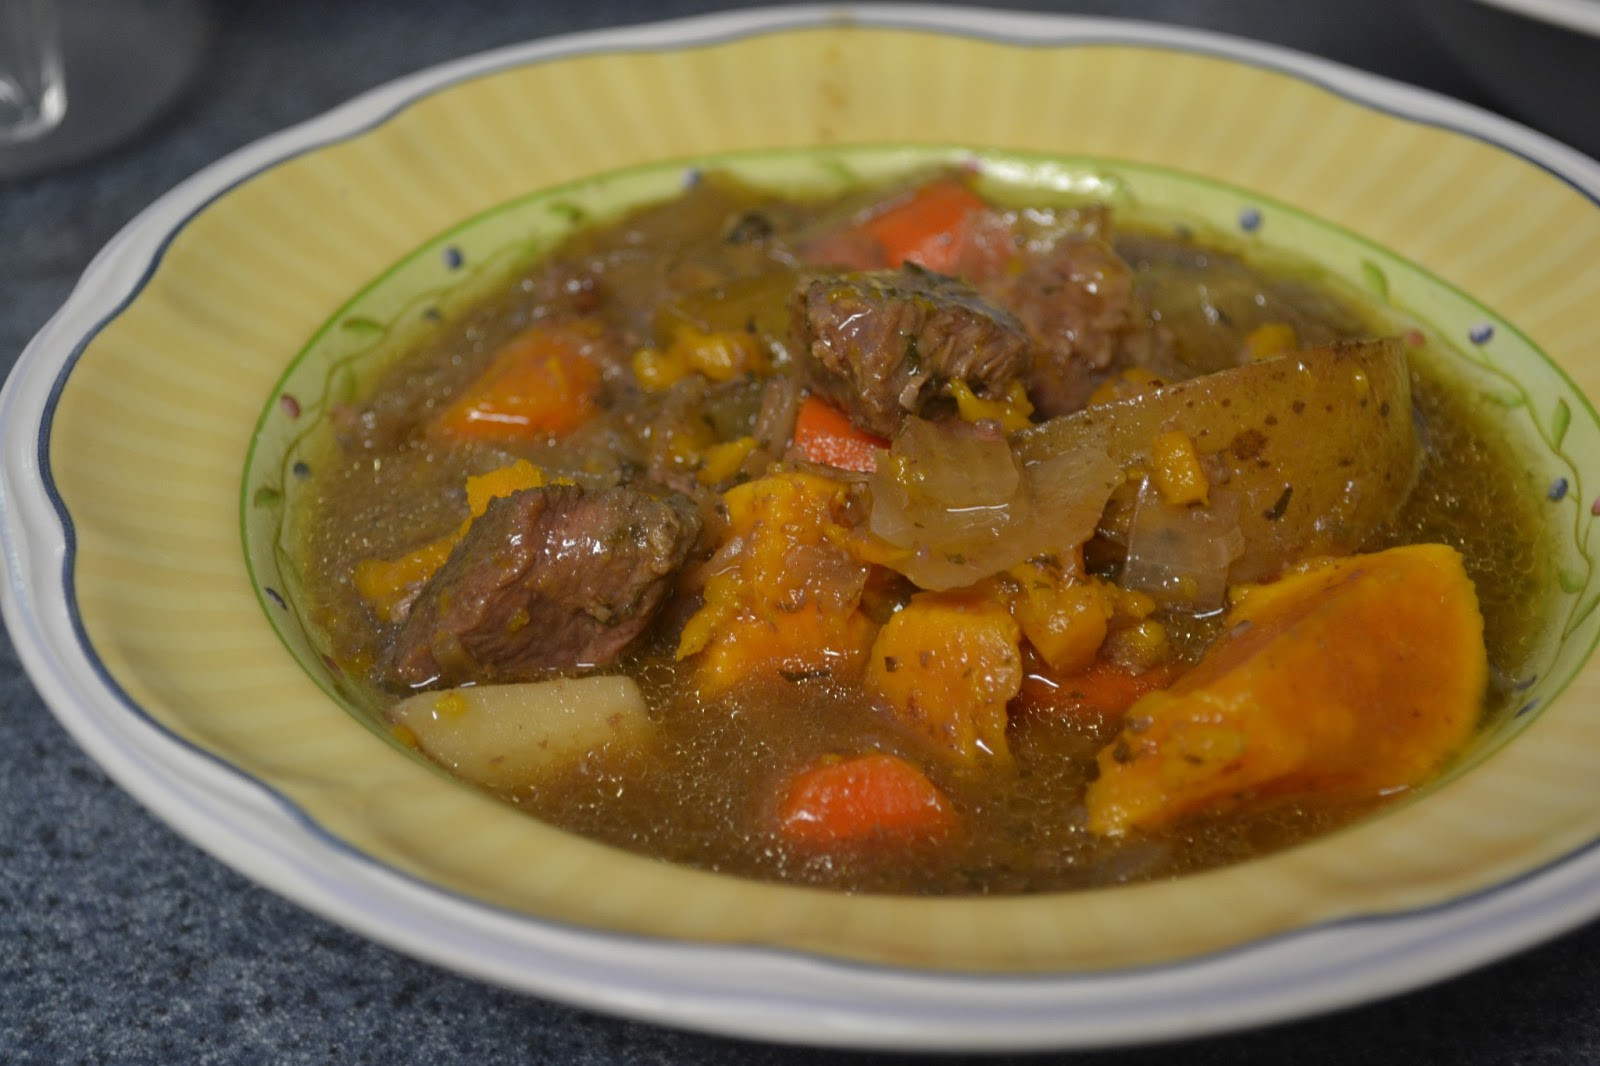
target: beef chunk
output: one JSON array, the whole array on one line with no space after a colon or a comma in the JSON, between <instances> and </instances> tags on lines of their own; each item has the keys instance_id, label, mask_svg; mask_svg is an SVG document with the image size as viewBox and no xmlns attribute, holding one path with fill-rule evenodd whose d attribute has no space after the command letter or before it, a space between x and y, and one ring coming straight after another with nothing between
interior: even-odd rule
<instances>
[{"instance_id":1,"label":"beef chunk","mask_svg":"<svg viewBox=\"0 0 1600 1066\"><path fill-rule=\"evenodd\" d=\"M691 502L680 496L658 499L626 485L591 493L569 485L526 490L492 502L420 595L385 662L385 679L398 686L415 687L437 682L528 680L612 661L645 630L670 590L672 577L697 539L702 520Z\"/></svg>"},{"instance_id":2,"label":"beef chunk","mask_svg":"<svg viewBox=\"0 0 1600 1066\"><path fill-rule=\"evenodd\" d=\"M894 435L906 415L919 413L947 381L961 379L980 395L1002 395L1010 382L1026 372L1031 358L1029 337L1018 319L986 302L976 291L960 281L911 266L901 270L819 275L802 284L794 297L795 347L804 366L808 385L843 408L858 426L885 437Z\"/></svg>"},{"instance_id":3,"label":"beef chunk","mask_svg":"<svg viewBox=\"0 0 1600 1066\"><path fill-rule=\"evenodd\" d=\"M984 296L1015 316L1035 342L1035 357L1025 384L1037 412L1047 417L1070 413L1083 407L1096 387L1107 377L1131 365L1149 365L1156 361L1161 340L1135 291L1131 269L1105 240L1088 232L1061 235L1047 247L1028 249L1005 270L977 283Z\"/></svg>"}]
</instances>

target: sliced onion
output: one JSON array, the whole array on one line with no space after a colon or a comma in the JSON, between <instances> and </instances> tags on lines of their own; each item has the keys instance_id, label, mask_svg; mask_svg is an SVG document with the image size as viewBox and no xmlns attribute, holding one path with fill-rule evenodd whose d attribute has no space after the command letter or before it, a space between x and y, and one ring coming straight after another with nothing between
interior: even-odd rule
<instances>
[{"instance_id":1,"label":"sliced onion","mask_svg":"<svg viewBox=\"0 0 1600 1066\"><path fill-rule=\"evenodd\" d=\"M1239 503L1236 495L1213 490L1209 507L1175 506L1165 502L1148 478L1141 488L1129 529L1126 561L1120 584L1146 593L1167 609L1205 615L1225 607L1230 567L1245 551L1245 538L1239 524Z\"/></svg>"},{"instance_id":2,"label":"sliced onion","mask_svg":"<svg viewBox=\"0 0 1600 1066\"><path fill-rule=\"evenodd\" d=\"M977 436L964 423L942 425L909 417L870 482L873 491L872 532L897 546L955 550L975 536L988 534L1008 520L1010 510L1019 497L1022 467L1002 436Z\"/></svg>"},{"instance_id":3,"label":"sliced onion","mask_svg":"<svg viewBox=\"0 0 1600 1066\"><path fill-rule=\"evenodd\" d=\"M1025 560L1050 553L1067 554L1091 536L1112 489L1123 480L1121 471L1102 448L1088 447L1051 452L1025 465L1001 436L974 433L970 425L909 420L869 482L873 496L868 529L887 543L910 553L891 564L920 587L935 590L965 586Z\"/></svg>"}]
</instances>

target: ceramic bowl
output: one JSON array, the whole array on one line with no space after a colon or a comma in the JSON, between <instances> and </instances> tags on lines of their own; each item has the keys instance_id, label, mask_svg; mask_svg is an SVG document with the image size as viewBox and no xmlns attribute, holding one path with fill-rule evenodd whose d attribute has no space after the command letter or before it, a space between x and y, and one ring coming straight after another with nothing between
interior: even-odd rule
<instances>
[{"instance_id":1,"label":"ceramic bowl","mask_svg":"<svg viewBox=\"0 0 1600 1066\"><path fill-rule=\"evenodd\" d=\"M1175 28L935 7L751 11L531 43L418 73L224 159L162 197L111 243L21 359L2 396L6 623L40 692L83 747L158 815L233 867L318 913L414 955L517 989L653 1021L770 1039L895 1048L1043 1048L1151 1040L1293 1017L1412 987L1554 934L1600 912L1600 811L1590 798L1600 767L1596 514L1600 512L1600 321L1590 311L1600 293L1600 167L1546 138L1452 102L1288 51ZM913 899L848 895L725 878L627 855L557 831L426 768L345 708L343 684L298 622L277 538L308 428L366 361L403 342L422 314L475 292L517 250L558 235L573 217L659 193L712 162L759 176L867 173L931 158L968 158L1190 217L1316 261L1424 328L1525 449L1552 548L1545 632L1512 708L1453 773L1421 798L1327 838L1239 866L1166 882L1034 897Z\"/></svg>"}]
</instances>

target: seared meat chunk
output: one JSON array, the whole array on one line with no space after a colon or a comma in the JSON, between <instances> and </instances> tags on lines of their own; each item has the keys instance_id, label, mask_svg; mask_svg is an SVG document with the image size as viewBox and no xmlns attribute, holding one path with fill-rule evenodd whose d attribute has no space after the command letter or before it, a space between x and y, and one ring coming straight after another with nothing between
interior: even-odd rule
<instances>
[{"instance_id":1,"label":"seared meat chunk","mask_svg":"<svg viewBox=\"0 0 1600 1066\"><path fill-rule=\"evenodd\" d=\"M1016 317L1035 341L1035 357L1025 383L1037 413L1051 417L1080 410L1099 383L1129 366L1161 367L1163 340L1136 293L1132 271L1110 244L1091 232L1062 233L1042 247L1030 242L1008 266L975 283L984 296Z\"/></svg>"},{"instance_id":2,"label":"seared meat chunk","mask_svg":"<svg viewBox=\"0 0 1600 1066\"><path fill-rule=\"evenodd\" d=\"M519 492L492 502L421 593L386 660L385 679L401 687L416 687L431 683L528 680L612 661L645 630L670 590L672 578L698 537L702 519L692 503L680 495L659 499L627 485L592 493L573 486L550 486Z\"/></svg>"},{"instance_id":3,"label":"seared meat chunk","mask_svg":"<svg viewBox=\"0 0 1600 1066\"><path fill-rule=\"evenodd\" d=\"M845 410L859 427L885 437L894 436L905 416L919 413L948 381L960 379L979 395L1002 395L1009 384L1027 371L1031 357L1029 337L1018 319L986 302L974 289L955 279L908 266L900 270L819 275L802 284L794 297L795 348L804 367L807 384Z\"/></svg>"}]
</instances>

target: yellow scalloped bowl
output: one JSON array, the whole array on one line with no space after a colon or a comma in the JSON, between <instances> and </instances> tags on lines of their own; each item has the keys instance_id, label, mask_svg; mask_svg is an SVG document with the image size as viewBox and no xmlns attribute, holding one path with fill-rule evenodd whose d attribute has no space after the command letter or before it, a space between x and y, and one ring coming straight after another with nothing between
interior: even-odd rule
<instances>
[{"instance_id":1,"label":"yellow scalloped bowl","mask_svg":"<svg viewBox=\"0 0 1600 1066\"><path fill-rule=\"evenodd\" d=\"M683 24L667 32L563 43L485 59L405 85L234 161L227 181L174 219L130 295L65 365L46 432L47 469L71 526L69 596L83 642L106 684L168 735L267 788L310 833L407 884L505 920L701 944L751 945L899 969L1018 975L1124 973L1224 956L1292 932L1413 914L1496 891L1587 852L1600 834L1600 670L1591 659L1597 629L1594 537L1600 426L1586 396L1600 396L1600 222L1594 166L1540 142L1517 152L1426 118L1438 102L1281 53L1114 25L905 12L835 22L817 13ZM1524 715L1508 721L1462 771L1424 797L1327 839L1235 867L1162 883L1035 897L914 899L855 896L748 882L646 860L569 836L427 769L338 706L338 684L278 601L274 493L291 492L296 442L348 360L400 337L420 302L560 229L558 204L576 198L601 208L659 189L707 159L794 178L840 165L858 172L966 149L1048 180L1104 183L1144 205L1198 215L1317 259L1355 284L1377 285L1452 345L1476 387L1501 394L1508 425L1531 444L1530 477L1546 500L1557 560L1550 641ZM262 586L247 568L241 521Z\"/></svg>"}]
</instances>

